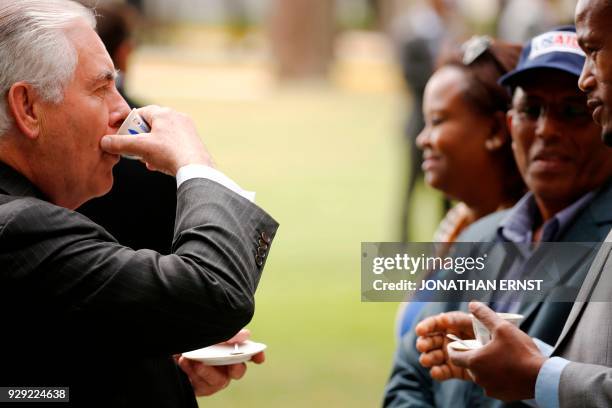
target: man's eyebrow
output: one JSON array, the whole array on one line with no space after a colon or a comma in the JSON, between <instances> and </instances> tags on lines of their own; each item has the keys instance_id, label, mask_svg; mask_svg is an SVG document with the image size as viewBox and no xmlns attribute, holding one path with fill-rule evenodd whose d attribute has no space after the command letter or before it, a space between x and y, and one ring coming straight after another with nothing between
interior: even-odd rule
<instances>
[{"instance_id":1,"label":"man's eyebrow","mask_svg":"<svg viewBox=\"0 0 612 408\"><path fill-rule=\"evenodd\" d=\"M94 86L101 83L112 82L114 82L119 72L119 71L115 69L113 70L106 70L102 72L91 80L90 82L91 86Z\"/></svg>"}]
</instances>

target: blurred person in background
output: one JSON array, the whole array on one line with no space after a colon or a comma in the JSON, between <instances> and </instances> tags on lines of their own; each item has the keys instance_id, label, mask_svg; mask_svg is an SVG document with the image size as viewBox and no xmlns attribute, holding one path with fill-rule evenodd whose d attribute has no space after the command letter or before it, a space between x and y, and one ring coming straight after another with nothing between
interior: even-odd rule
<instances>
[{"instance_id":1,"label":"blurred person in background","mask_svg":"<svg viewBox=\"0 0 612 408\"><path fill-rule=\"evenodd\" d=\"M499 38L509 41L520 42L524 42L538 34L541 33L561 24L567 24L572 21L563 21L557 9L551 0L505 0L502 5L502 9L498 21L497 34Z\"/></svg>"},{"instance_id":2,"label":"blurred person in background","mask_svg":"<svg viewBox=\"0 0 612 408\"><path fill-rule=\"evenodd\" d=\"M434 238L435 242L453 243L467 226L490 213L512 207L525 191L525 187L515 163L511 146L511 139L506 117L511 98L505 88L498 84L498 79L515 67L521 51L522 46L493 40L486 37L474 37L459 50L455 50L441 57L441 64L428 82L424 94L423 111L426 125L417 138L417 145L423 153L423 167L426 183L460 202L448 212L440 224ZM413 299L411 303L400 306L398 317L398 333L401 338L412 326L412 322L424 304Z\"/></svg>"},{"instance_id":3,"label":"blurred person in background","mask_svg":"<svg viewBox=\"0 0 612 408\"><path fill-rule=\"evenodd\" d=\"M539 263L555 262L559 286L543 291L541 302L521 302L515 293L493 292L491 306L498 312L518 313L525 316L519 328L547 344L555 343L573 306L572 302L550 301L557 288L576 291L580 288L595 254L587 250L579 256L572 255L563 260L558 253L536 244L540 242L601 242L612 227L612 156L602 148L601 129L591 118L586 97L578 88L578 79L586 58L577 45L575 29L569 25L540 35L526 43L517 68L502 78L502 84L509 87L513 92L512 107L508 114L515 158L529 191L512 209L486 217L470 226L459 239L469 242L510 243L521 246L521 251L513 251L488 260L502 273L491 272L496 279L515 279L527 277ZM402 339L386 393L386 406L400 406L408 401L419 401L422 406L447 406L451 400L454 406L503 406L502 402L485 396L482 389L472 383L457 380L439 382L454 369L441 367L447 342L434 334L457 316L439 313L454 310L467 310L467 303L428 303L416 320L425 319ZM523 402L517 401L510 406L526 406ZM522 379L510 378L518 384Z\"/></svg>"},{"instance_id":4,"label":"blurred person in background","mask_svg":"<svg viewBox=\"0 0 612 408\"><path fill-rule=\"evenodd\" d=\"M118 90L130 107L139 107L144 105L130 96L126 92L125 82L130 66L130 61L137 46L135 35L135 31L137 27L137 22L143 18L137 10L128 5L120 3L112 3L107 5L96 7L96 19L97 25L96 30L103 42L113 61L118 72L115 82Z\"/></svg>"},{"instance_id":5,"label":"blurred person in background","mask_svg":"<svg viewBox=\"0 0 612 408\"><path fill-rule=\"evenodd\" d=\"M174 229L176 206L176 182L174 178L159 172L150 172L142 162L123 157L113 170L114 183L110 192L104 196L91 200L77 210L104 227L121 243L134 249L152 249L163 254L170 253ZM129 6L119 3L96 8L97 31L114 63L119 72L116 79L116 87L131 108L139 108L140 104L126 94L125 81L129 66L130 58L135 49L134 24L138 17L137 11Z\"/></svg>"},{"instance_id":6,"label":"blurred person in background","mask_svg":"<svg viewBox=\"0 0 612 408\"><path fill-rule=\"evenodd\" d=\"M421 154L416 145L416 138L423 128L425 124L423 116L423 95L427 82L434 71L436 60L443 50L451 49L460 44L465 35L466 28L457 12L456 0L419 0L413 4L391 22L391 36L395 44L402 69L403 78L411 96L410 110L404 130L405 142L407 147L405 156L407 184L402 184L403 198L400 217L400 240L404 242L408 241L409 233L411 206L416 184L423 174L421 168ZM447 201L444 208L448 209L449 205Z\"/></svg>"}]
</instances>

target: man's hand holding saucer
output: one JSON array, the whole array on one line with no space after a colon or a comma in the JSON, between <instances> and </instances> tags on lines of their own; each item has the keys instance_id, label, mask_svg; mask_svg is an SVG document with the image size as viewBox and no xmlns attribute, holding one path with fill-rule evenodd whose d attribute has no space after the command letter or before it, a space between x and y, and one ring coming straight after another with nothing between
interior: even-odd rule
<instances>
[{"instance_id":1,"label":"man's hand holding saucer","mask_svg":"<svg viewBox=\"0 0 612 408\"><path fill-rule=\"evenodd\" d=\"M209 396L227 387L231 380L240 380L244 375L247 368L245 363L232 364L228 365L211 366L201 362L189 359L179 354L176 358L178 364L184 372L188 375L196 396ZM230 345L243 343L250 338L250 331L247 329L243 329L229 340L220 344L226 344ZM265 361L265 355L263 351L254 355L250 360L259 365Z\"/></svg>"},{"instance_id":2,"label":"man's hand holding saucer","mask_svg":"<svg viewBox=\"0 0 612 408\"><path fill-rule=\"evenodd\" d=\"M424 366L431 368L432 378L442 380L453 378L470 379L484 388L488 396L506 401L530 399L534 397L536 380L541 367L547 359L539 350L533 339L511 323L497 316L495 312L480 302L470 302L470 311L491 333L491 341L476 350L459 351L449 347L446 352L441 349L447 347L439 340L427 342L419 338L416 345L422 353L421 361ZM471 323L469 315L459 312L450 312L426 319L417 326L417 335L427 335L428 331L418 326L434 327L438 332L466 332ZM446 326L427 323L431 319L435 319L439 322L446 322ZM448 315L460 313L449 320Z\"/></svg>"}]
</instances>

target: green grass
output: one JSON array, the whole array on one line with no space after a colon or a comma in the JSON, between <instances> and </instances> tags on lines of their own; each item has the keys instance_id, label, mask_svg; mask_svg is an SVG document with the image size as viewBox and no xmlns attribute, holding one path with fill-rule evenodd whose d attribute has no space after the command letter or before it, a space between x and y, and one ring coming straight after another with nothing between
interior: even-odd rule
<instances>
[{"instance_id":1,"label":"green grass","mask_svg":"<svg viewBox=\"0 0 612 408\"><path fill-rule=\"evenodd\" d=\"M256 298L256 316L249 326L257 340L268 344L267 362L260 366L250 365L246 377L214 396L200 399L201 407L311 407L316 405L339 407L370 407L379 405L394 349L393 325L397 303L360 303L360 242L365 241L393 241L398 237L397 214L401 195L403 150L401 134L400 96L389 93L350 93L318 86L287 89L272 88L252 100L198 100L171 90L202 85L182 83L180 74L162 75L155 84L156 93L148 83L133 81L134 92L143 97L188 113L196 119L200 132L221 169L245 188L257 191L257 202L281 223ZM429 240L438 212L428 194L417 205L418 222L413 228L421 240Z\"/></svg>"}]
</instances>

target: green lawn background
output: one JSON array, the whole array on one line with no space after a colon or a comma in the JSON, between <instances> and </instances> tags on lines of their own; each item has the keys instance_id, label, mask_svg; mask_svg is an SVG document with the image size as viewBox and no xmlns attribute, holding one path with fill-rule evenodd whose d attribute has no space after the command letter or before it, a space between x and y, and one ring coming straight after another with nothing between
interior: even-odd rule
<instances>
[{"instance_id":1,"label":"green lawn background","mask_svg":"<svg viewBox=\"0 0 612 408\"><path fill-rule=\"evenodd\" d=\"M215 396L198 399L201 407L371 407L379 405L395 345L393 327L397 303L361 303L360 298L360 242L365 241L395 241L398 235L397 216L402 190L405 151L401 134L403 98L401 91L388 90L361 92L313 83L290 87L277 87L263 70L251 67L214 67L142 54L135 61L135 68L130 74L130 90L142 99L183 111L195 118L200 132L220 168L243 187L257 192L257 203L281 222L256 297L256 315L249 327L253 332L253 339L268 344L266 364L259 366L250 364L246 377ZM439 211L427 190L415 211L417 218L412 228L418 239L429 240Z\"/></svg>"}]
</instances>

